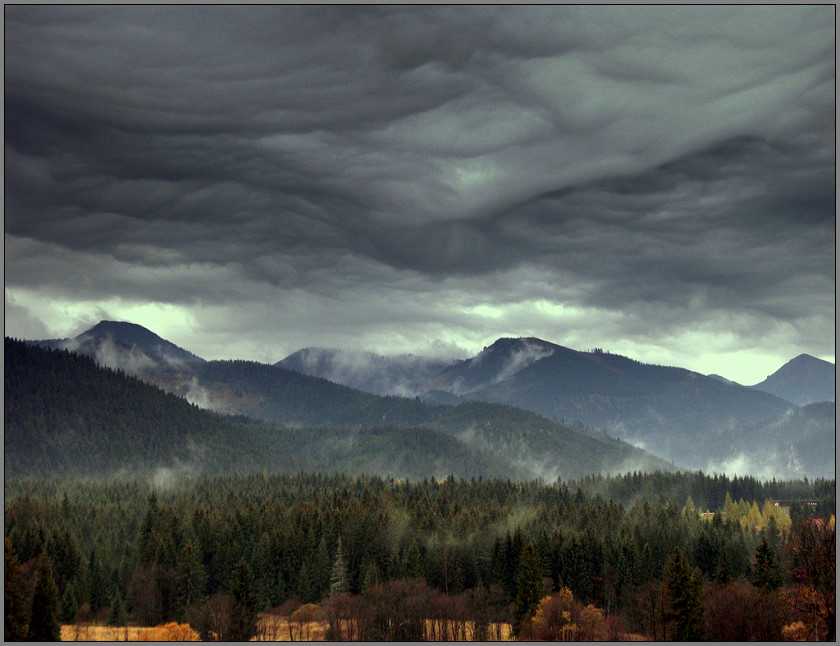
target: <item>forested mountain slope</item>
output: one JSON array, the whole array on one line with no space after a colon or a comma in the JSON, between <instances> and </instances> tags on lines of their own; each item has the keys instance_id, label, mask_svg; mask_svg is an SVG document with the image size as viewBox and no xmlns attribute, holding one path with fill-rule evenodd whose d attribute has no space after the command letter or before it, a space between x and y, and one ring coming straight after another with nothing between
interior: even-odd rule
<instances>
[{"instance_id":1,"label":"forested mountain slope","mask_svg":"<svg viewBox=\"0 0 840 646\"><path fill-rule=\"evenodd\" d=\"M226 393L236 402L249 402L268 422L261 423L214 414L123 373L97 366L91 359L64 351L48 350L6 338L5 345L5 463L7 475L58 473L93 474L166 468L189 472L224 472L264 470L340 470L410 477L444 476L573 477L589 472L665 468L670 466L622 442L553 423L531 413L497 405L432 406L416 400L376 397L322 380L265 365L246 362L203 362L193 377L216 396ZM281 419L295 426L276 424Z\"/></svg>"},{"instance_id":2,"label":"forested mountain slope","mask_svg":"<svg viewBox=\"0 0 840 646\"><path fill-rule=\"evenodd\" d=\"M314 376L320 377L373 394L412 397L419 393L423 385L449 365L450 361L411 355L385 356L370 352L342 350L309 347L295 352L274 365Z\"/></svg>"},{"instance_id":3,"label":"forested mountain slope","mask_svg":"<svg viewBox=\"0 0 840 646\"><path fill-rule=\"evenodd\" d=\"M668 469L673 466L622 441L544 418L532 412L505 405L480 402L466 403L457 406L437 405L415 399L376 396L330 382L273 366L245 361L212 361L195 368L196 382L208 404L217 410L253 416L267 421L309 426L367 427L384 425L407 426L425 426L446 432L473 446L495 452L498 456L523 468L533 476L552 478L587 472ZM192 383L189 387L195 396L196 386Z\"/></svg>"},{"instance_id":4,"label":"forested mountain slope","mask_svg":"<svg viewBox=\"0 0 840 646\"><path fill-rule=\"evenodd\" d=\"M705 469L726 459L741 429L779 416L792 408L791 404L772 395L679 368L645 364L625 357L600 351L581 352L536 339L501 339L474 358L454 365L426 385L430 391L443 390L466 400L504 403L534 411L549 418L581 421L586 426L599 428L684 466Z\"/></svg>"},{"instance_id":5,"label":"forested mountain slope","mask_svg":"<svg viewBox=\"0 0 840 646\"><path fill-rule=\"evenodd\" d=\"M98 366L89 358L65 351L44 349L6 338L4 344L4 466L7 477L45 473L68 473L98 475L123 470L127 472L148 471L161 467L213 473L226 470L248 470L263 466L274 455L269 445L242 425L200 409L178 397L123 373Z\"/></svg>"}]
</instances>

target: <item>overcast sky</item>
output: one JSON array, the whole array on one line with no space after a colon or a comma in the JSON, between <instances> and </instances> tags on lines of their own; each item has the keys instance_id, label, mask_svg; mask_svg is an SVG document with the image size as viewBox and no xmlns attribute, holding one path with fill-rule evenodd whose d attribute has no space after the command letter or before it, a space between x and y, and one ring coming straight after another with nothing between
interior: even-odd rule
<instances>
[{"instance_id":1,"label":"overcast sky","mask_svg":"<svg viewBox=\"0 0 840 646\"><path fill-rule=\"evenodd\" d=\"M802 352L835 361L835 7L289 7L5 7L5 335L36 339L76 335L102 319L135 321L200 356L275 362L303 346L357 348L386 353L474 354L501 336L535 336L577 349L602 348L646 362L677 365L753 384Z\"/></svg>"}]
</instances>

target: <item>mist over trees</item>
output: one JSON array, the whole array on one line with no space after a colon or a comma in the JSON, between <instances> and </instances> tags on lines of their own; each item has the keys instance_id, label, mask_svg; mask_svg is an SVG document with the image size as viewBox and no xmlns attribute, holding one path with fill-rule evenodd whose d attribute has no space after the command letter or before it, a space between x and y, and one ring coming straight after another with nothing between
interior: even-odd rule
<instances>
[{"instance_id":1,"label":"mist over trees","mask_svg":"<svg viewBox=\"0 0 840 646\"><path fill-rule=\"evenodd\" d=\"M265 616L288 617L287 627L298 639L318 621L328 622L334 638L386 640L492 634L507 625L521 638L551 635L587 640L633 633L651 638L708 637L715 634L710 622L726 621L726 630L740 637L778 639L817 613L819 638L833 634L833 581L825 577L834 546L834 481L760 483L694 474L644 474L552 484L481 478L408 481L366 476L257 474L248 476L186 477L156 487L148 480L13 479L6 482L6 635L32 630L49 631L52 616L79 621L132 621L144 626L187 623L204 638L242 639L266 629ZM675 496L688 489L695 504L662 494L622 504L599 493L633 484L639 492L660 482L667 476ZM781 524L770 498L744 499L751 487L789 499L804 494L820 505L795 507ZM775 620L753 625L766 606L773 609ZM54 590L45 587L48 561ZM713 493L718 486L725 491L722 501Z\"/></svg>"}]
</instances>

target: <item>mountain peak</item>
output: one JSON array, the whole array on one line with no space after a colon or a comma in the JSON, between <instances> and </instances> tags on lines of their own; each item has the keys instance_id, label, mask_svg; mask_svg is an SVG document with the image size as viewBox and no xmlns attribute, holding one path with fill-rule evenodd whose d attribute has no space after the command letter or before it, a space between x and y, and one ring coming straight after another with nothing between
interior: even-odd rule
<instances>
[{"instance_id":1,"label":"mountain peak","mask_svg":"<svg viewBox=\"0 0 840 646\"><path fill-rule=\"evenodd\" d=\"M110 338L117 342L130 347L135 347L152 357L160 359L164 358L170 361L203 361L201 358L162 338L150 330L138 324L130 322L103 320L90 329L75 338L80 341L85 339Z\"/></svg>"},{"instance_id":2,"label":"mountain peak","mask_svg":"<svg viewBox=\"0 0 840 646\"><path fill-rule=\"evenodd\" d=\"M752 388L773 394L799 406L814 402L835 400L835 365L831 363L804 353L792 359L764 380Z\"/></svg>"},{"instance_id":3,"label":"mountain peak","mask_svg":"<svg viewBox=\"0 0 840 646\"><path fill-rule=\"evenodd\" d=\"M120 341L125 342L131 339L135 339L141 342L150 340L163 341L163 339L153 332L138 324L129 322L121 321L102 320L93 327L82 334L82 335L119 337Z\"/></svg>"}]
</instances>

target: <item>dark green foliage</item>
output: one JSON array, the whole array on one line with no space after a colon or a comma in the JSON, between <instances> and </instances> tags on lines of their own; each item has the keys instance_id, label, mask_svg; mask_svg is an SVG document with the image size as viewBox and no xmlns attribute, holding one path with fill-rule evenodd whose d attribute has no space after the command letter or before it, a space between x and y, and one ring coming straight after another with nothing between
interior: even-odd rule
<instances>
[{"instance_id":1,"label":"dark green foliage","mask_svg":"<svg viewBox=\"0 0 840 646\"><path fill-rule=\"evenodd\" d=\"M533 546L530 542L525 542L519 555L516 579L516 586L515 607L513 617L512 630L514 634L518 635L523 622L531 618L535 613L543 594L542 578L539 565Z\"/></svg>"},{"instance_id":2,"label":"dark green foliage","mask_svg":"<svg viewBox=\"0 0 840 646\"><path fill-rule=\"evenodd\" d=\"M75 581L70 581L65 587L64 591L61 596L60 601L59 619L61 623L68 624L74 623L79 609L78 595Z\"/></svg>"},{"instance_id":3,"label":"dark green foliage","mask_svg":"<svg viewBox=\"0 0 840 646\"><path fill-rule=\"evenodd\" d=\"M702 575L699 569L690 567L679 547L675 547L672 555L665 565L662 577L666 590L666 605L662 616L669 626L669 639L677 641L694 641L702 638L703 620L702 589Z\"/></svg>"},{"instance_id":4,"label":"dark green foliage","mask_svg":"<svg viewBox=\"0 0 840 646\"><path fill-rule=\"evenodd\" d=\"M340 536L336 548L336 554L332 566L330 580L329 591L330 595L342 594L348 591L347 570L347 565L343 551ZM375 562L368 562L369 568L374 568L371 573L370 569L365 573L368 579L363 587L365 587L376 580Z\"/></svg>"},{"instance_id":5,"label":"dark green foliage","mask_svg":"<svg viewBox=\"0 0 840 646\"><path fill-rule=\"evenodd\" d=\"M4 362L4 461L6 477L63 473L87 476L117 472L127 466L139 473L194 462L200 457L203 468L210 472L235 469L250 470L266 465L268 460L279 457L248 428L217 415L201 410L182 399L132 377L96 365L92 359L65 351L47 350L6 338Z\"/></svg>"},{"instance_id":6,"label":"dark green foliage","mask_svg":"<svg viewBox=\"0 0 840 646\"><path fill-rule=\"evenodd\" d=\"M728 555L725 548L721 550L721 551L718 563L715 572L714 580L717 585L722 586L726 586L734 580L734 576L732 572Z\"/></svg>"},{"instance_id":7,"label":"dark green foliage","mask_svg":"<svg viewBox=\"0 0 840 646\"><path fill-rule=\"evenodd\" d=\"M781 587L783 580L776 557L768 542L766 536L761 542L756 549L753 570L753 582L757 587L769 590L775 590Z\"/></svg>"},{"instance_id":8,"label":"dark green foliage","mask_svg":"<svg viewBox=\"0 0 840 646\"><path fill-rule=\"evenodd\" d=\"M118 593L116 593L111 603L107 623L112 626L121 626L126 624L127 620L127 614L122 595Z\"/></svg>"},{"instance_id":9,"label":"dark green foliage","mask_svg":"<svg viewBox=\"0 0 840 646\"><path fill-rule=\"evenodd\" d=\"M257 633L257 621L258 600L254 591L254 581L253 572L244 558L237 563L233 572L229 592L232 600L228 633L223 636L225 641L248 641Z\"/></svg>"},{"instance_id":10,"label":"dark green foliage","mask_svg":"<svg viewBox=\"0 0 840 646\"><path fill-rule=\"evenodd\" d=\"M107 607L112 595L112 591L108 579L105 574L105 568L102 563L95 550L91 552L87 570L88 588L87 600L90 606L90 610L93 615L97 615L101 609Z\"/></svg>"},{"instance_id":11,"label":"dark green foliage","mask_svg":"<svg viewBox=\"0 0 840 646\"><path fill-rule=\"evenodd\" d=\"M521 615L531 611L529 596L546 578L556 590L568 585L582 604L592 603L612 615L618 614L633 631L662 636L661 603L652 593L651 619L633 617L642 609L638 595L657 591L665 566L678 546L690 572L721 550L709 579L723 569L724 553L734 579L747 574L761 536L729 520L710 522L681 512L682 504L659 496L626 508L606 498L563 483L519 482L497 479L399 481L391 478L296 474L185 477L167 487L154 488L151 480L12 479L6 482L5 535L16 554L40 545L62 554L67 540L50 540L65 533L86 557L81 565L82 582L68 581L61 598L74 588L80 605L88 602L89 569L97 572L107 592L101 610L103 619L118 594L125 603L128 620L147 625L183 620L211 607L230 614L235 581L251 581L239 587L244 609L275 607L302 593L315 603L331 602L330 589L344 578L348 597L399 592L415 602L418 588L387 586L398 580L412 579L464 604L483 586L493 605L480 611L489 617L508 617L518 601ZM790 483L815 498L817 482ZM802 566L801 550L786 558ZM404 630L410 633L416 625L407 620ZM676 631L678 615L669 624ZM814 568L814 577L826 568ZM523 577L534 585L522 585Z\"/></svg>"},{"instance_id":12,"label":"dark green foliage","mask_svg":"<svg viewBox=\"0 0 840 646\"><path fill-rule=\"evenodd\" d=\"M52 566L48 557L44 552L39 559L36 572L36 581L31 610L31 616L29 624L30 632L30 639L34 641L60 641L60 626L58 622L58 589L53 578Z\"/></svg>"},{"instance_id":13,"label":"dark green foliage","mask_svg":"<svg viewBox=\"0 0 840 646\"><path fill-rule=\"evenodd\" d=\"M180 550L176 568L177 589L176 602L176 615L181 619L189 606L198 606L204 601L204 589L206 581L206 575L201 558L201 550L195 541L185 541Z\"/></svg>"},{"instance_id":14,"label":"dark green foliage","mask_svg":"<svg viewBox=\"0 0 840 646\"><path fill-rule=\"evenodd\" d=\"M541 471L569 477L613 467L630 459L650 469L665 468L669 465L621 441L562 424L510 406L475 402L452 406L433 405L413 398L379 397L277 367L247 362L213 362L189 364L202 388L231 404L228 410L264 419L267 423L209 413L140 380L96 365L90 358L63 351L48 350L6 338L5 343L5 463L8 476L57 474L103 475L127 468L139 474L164 468L175 474L186 465L208 473L307 470L376 473L405 477L534 477L535 473L526 465L538 459ZM177 391L168 372L158 380ZM323 427L301 430L300 424Z\"/></svg>"},{"instance_id":15,"label":"dark green foliage","mask_svg":"<svg viewBox=\"0 0 840 646\"><path fill-rule=\"evenodd\" d=\"M25 583L17 557L10 542L7 538L4 542L4 641L22 641L28 637L29 631L28 613Z\"/></svg>"}]
</instances>

